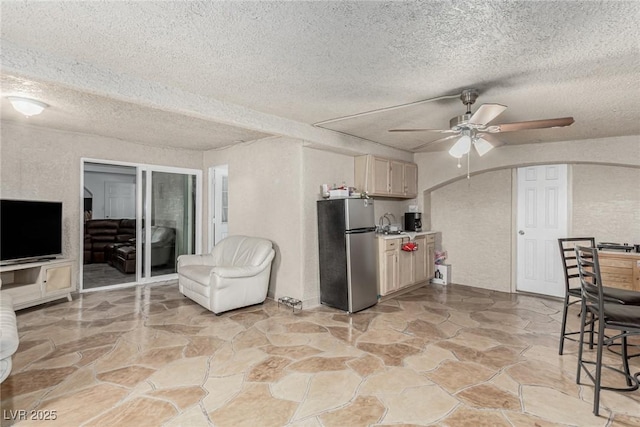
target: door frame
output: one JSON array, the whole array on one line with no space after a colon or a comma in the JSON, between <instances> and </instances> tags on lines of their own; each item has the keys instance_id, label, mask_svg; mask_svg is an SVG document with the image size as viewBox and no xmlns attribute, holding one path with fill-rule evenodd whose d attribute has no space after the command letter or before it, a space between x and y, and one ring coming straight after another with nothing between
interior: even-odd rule
<instances>
[{"instance_id":1,"label":"door frame","mask_svg":"<svg viewBox=\"0 0 640 427\"><path fill-rule=\"evenodd\" d=\"M208 169L208 206L207 225L208 231L207 235L208 239L208 249L210 253L215 245L215 228L213 225L215 218L216 203L215 202L216 194L215 171L219 169L226 169L228 178L229 168L228 164L220 164L222 165L210 166Z\"/></svg>"},{"instance_id":2,"label":"door frame","mask_svg":"<svg viewBox=\"0 0 640 427\"><path fill-rule=\"evenodd\" d=\"M163 172L196 175L195 223L195 253L201 253L202 249L202 170L122 161L80 157L80 182L79 191L80 203L78 264L78 292L84 293L109 289L125 288L138 285L177 279L177 273L165 275L144 277L141 267L142 263L142 239L136 238L136 280L131 282L89 289L83 289L83 276L84 268L82 252L84 245L84 187L85 163L91 163L120 166L136 167L136 236L142 236L142 228L143 208L145 213L145 218L150 217L151 209L151 196L152 172ZM142 174L144 170L147 174L145 200L142 200ZM144 264L150 274L150 264L151 250L146 250L144 258L148 258ZM150 242L152 229L148 226L145 230L146 235L144 241Z\"/></svg>"}]
</instances>

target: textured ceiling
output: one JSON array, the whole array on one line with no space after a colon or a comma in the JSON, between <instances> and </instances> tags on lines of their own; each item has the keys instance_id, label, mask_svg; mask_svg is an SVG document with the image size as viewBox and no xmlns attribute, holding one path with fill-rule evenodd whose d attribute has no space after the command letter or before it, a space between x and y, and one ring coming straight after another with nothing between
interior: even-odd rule
<instances>
[{"instance_id":1,"label":"textured ceiling","mask_svg":"<svg viewBox=\"0 0 640 427\"><path fill-rule=\"evenodd\" d=\"M500 135L506 143L528 143L640 134L640 34L637 23L640 18L640 1L583 2L579 1L357 2L2 2L2 40L27 51L44 53L65 63L78 62L123 78L133 78L208 99L303 123L310 124L394 105L458 93L465 88L478 88L481 94L473 109L484 103L500 103L509 107L494 123L572 116L577 122L569 128L526 131ZM69 88L50 76L40 79L32 73L26 77L37 85L44 101L55 107L37 119L49 126L108 135L153 144L204 149L267 135L252 119L217 125L215 115L191 117L170 105L139 105L105 93L97 95ZM459 99L450 99L328 123L327 128L406 150L440 136L432 134L389 134L387 129L404 127L447 128L450 118L466 111ZM3 78L3 93L21 90L16 84L20 70L13 69L13 75ZM3 118L13 119L3 107Z\"/></svg>"}]
</instances>

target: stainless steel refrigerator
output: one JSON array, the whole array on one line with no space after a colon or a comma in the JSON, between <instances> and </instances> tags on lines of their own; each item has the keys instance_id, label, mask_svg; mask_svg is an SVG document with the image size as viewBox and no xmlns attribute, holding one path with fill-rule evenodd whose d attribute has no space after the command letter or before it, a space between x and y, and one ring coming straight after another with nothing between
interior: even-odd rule
<instances>
[{"instance_id":1,"label":"stainless steel refrigerator","mask_svg":"<svg viewBox=\"0 0 640 427\"><path fill-rule=\"evenodd\" d=\"M376 304L377 300L375 223L373 199L346 198L321 200L317 201L319 254L320 288L321 303L336 308L352 313L359 311Z\"/></svg>"}]
</instances>

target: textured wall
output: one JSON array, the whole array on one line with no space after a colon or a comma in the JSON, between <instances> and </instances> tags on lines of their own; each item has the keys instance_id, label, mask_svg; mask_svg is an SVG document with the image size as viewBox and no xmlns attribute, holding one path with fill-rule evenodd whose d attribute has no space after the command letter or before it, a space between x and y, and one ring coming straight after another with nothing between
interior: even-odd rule
<instances>
[{"instance_id":1,"label":"textured wall","mask_svg":"<svg viewBox=\"0 0 640 427\"><path fill-rule=\"evenodd\" d=\"M202 154L197 151L154 148L130 142L91 135L73 133L2 122L0 154L0 166L1 198L52 200L63 202L63 256L79 260L81 198L80 183L80 166L82 157L98 159L123 161L191 168L202 168Z\"/></svg>"},{"instance_id":2,"label":"textured wall","mask_svg":"<svg viewBox=\"0 0 640 427\"><path fill-rule=\"evenodd\" d=\"M474 176L471 180L458 181L431 192L431 215L432 229L441 232L442 248L448 252L446 263L452 265L452 282L476 287L510 292L511 279L511 211L512 207L511 184L511 170L502 170Z\"/></svg>"},{"instance_id":3,"label":"textured wall","mask_svg":"<svg viewBox=\"0 0 640 427\"><path fill-rule=\"evenodd\" d=\"M630 136L537 144L502 146L481 158L472 150L470 166L471 174L506 168L541 164L564 163L570 164L577 163L596 163L633 166L640 167L640 138L636 135ZM445 150L441 152L416 153L415 161L418 165L418 175L419 205L423 205L422 192L444 185L459 179L463 179L466 175L466 168L456 169L456 159L452 158Z\"/></svg>"},{"instance_id":4,"label":"textured wall","mask_svg":"<svg viewBox=\"0 0 640 427\"><path fill-rule=\"evenodd\" d=\"M511 287L511 271L515 266L511 260L512 183L511 168L474 175L470 181L464 180L454 182L431 192L431 212L433 229L442 232L442 248L448 251L447 263L452 264L453 282L482 288L495 289L508 292ZM572 206L570 227L572 236L594 236L597 241L609 241L634 244L640 242L640 168L594 165L571 165L570 170L570 197Z\"/></svg>"},{"instance_id":5,"label":"textured wall","mask_svg":"<svg viewBox=\"0 0 640 427\"><path fill-rule=\"evenodd\" d=\"M636 244L640 243L640 169L608 166L590 165L574 165L572 169L573 201L572 228L572 236L594 236L597 241L603 241Z\"/></svg>"},{"instance_id":6,"label":"textured wall","mask_svg":"<svg viewBox=\"0 0 640 427\"><path fill-rule=\"evenodd\" d=\"M268 138L219 150L205 151L204 158L205 170L212 166L227 164L229 168L229 234L241 234L267 238L274 242L276 251L269 293L272 297L288 296L303 298L302 275L303 242L302 231L302 141L285 138ZM202 218L207 218L206 208ZM206 200L204 206L209 206Z\"/></svg>"},{"instance_id":7,"label":"textured wall","mask_svg":"<svg viewBox=\"0 0 640 427\"><path fill-rule=\"evenodd\" d=\"M285 295L302 299L306 308L319 303L319 286L316 200L320 197L320 188L323 183L353 185L354 163L352 156L305 147L303 141L289 138L270 138L221 150L207 151L204 156L204 167L229 164L229 234L247 234L265 237L273 241L277 248L277 252L269 295L276 298ZM397 216L399 221L407 202L377 200L376 216L392 210Z\"/></svg>"}]
</instances>

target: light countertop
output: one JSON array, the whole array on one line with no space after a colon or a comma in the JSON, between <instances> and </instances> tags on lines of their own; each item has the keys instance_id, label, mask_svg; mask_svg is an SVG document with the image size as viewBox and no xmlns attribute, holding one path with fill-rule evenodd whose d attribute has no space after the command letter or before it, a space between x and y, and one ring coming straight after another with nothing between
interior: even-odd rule
<instances>
[{"instance_id":1,"label":"light countertop","mask_svg":"<svg viewBox=\"0 0 640 427\"><path fill-rule=\"evenodd\" d=\"M388 234L376 233L376 237L380 239L394 239L405 238L413 236L413 235L418 236L433 234L437 234L437 231L432 231L410 232L404 232L404 231L399 234Z\"/></svg>"}]
</instances>

